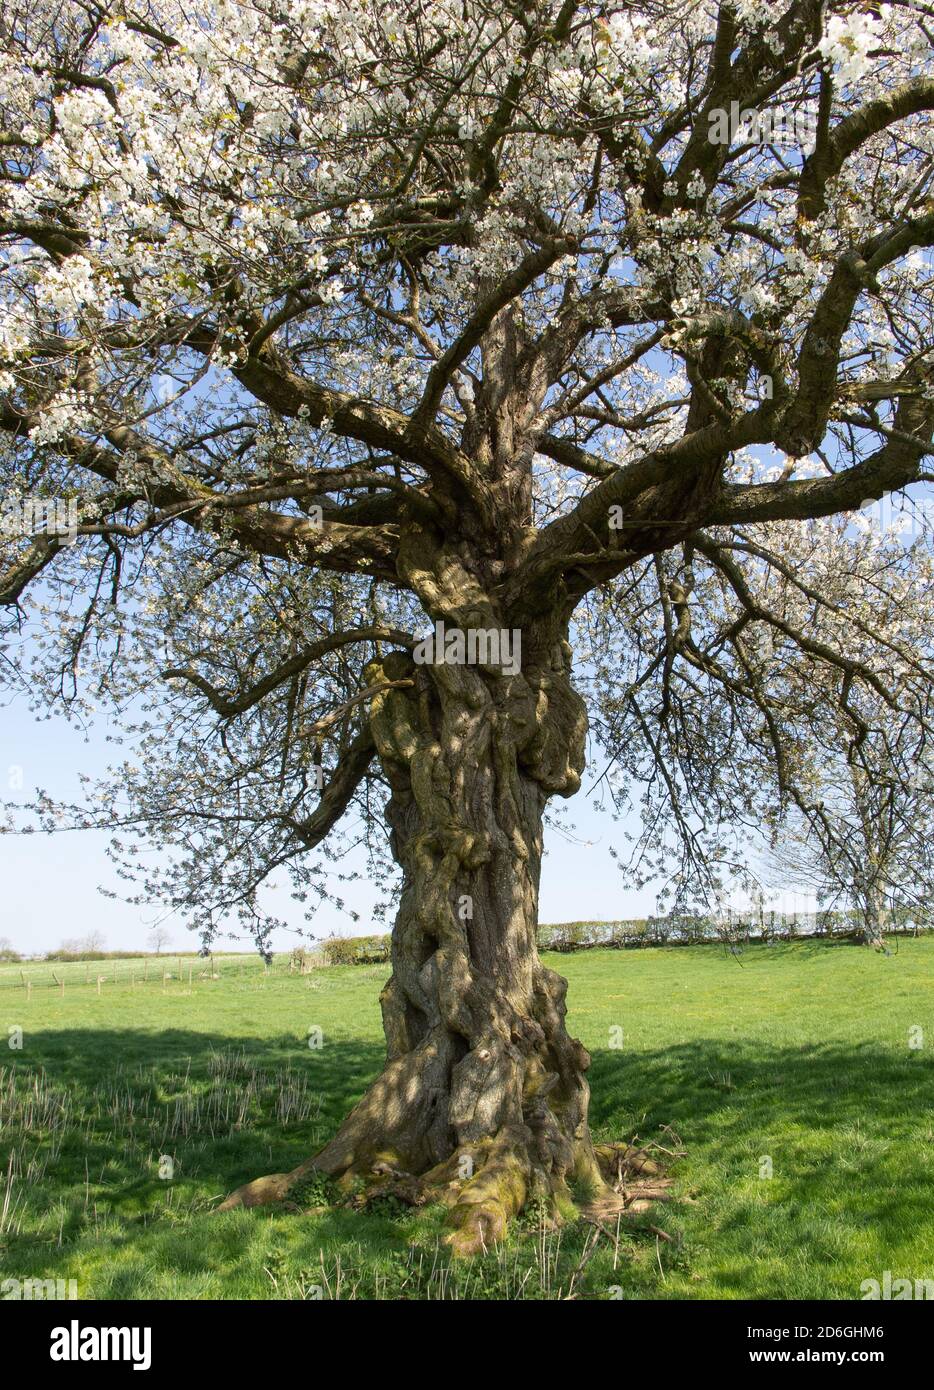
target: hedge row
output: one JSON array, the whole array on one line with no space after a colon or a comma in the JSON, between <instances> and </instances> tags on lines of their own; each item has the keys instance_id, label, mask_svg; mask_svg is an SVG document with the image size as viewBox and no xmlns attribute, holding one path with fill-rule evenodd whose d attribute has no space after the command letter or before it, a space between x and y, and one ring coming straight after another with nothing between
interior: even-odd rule
<instances>
[{"instance_id":1,"label":"hedge row","mask_svg":"<svg viewBox=\"0 0 934 1390\"><path fill-rule=\"evenodd\" d=\"M854 914L829 911L804 915L765 913L762 917L731 915L718 919L697 915L674 915L607 922L581 922L541 925L538 930L538 946L544 950L567 952L601 947L615 949L664 945L685 945L709 942L784 941L812 937L846 937L854 934L860 926ZM327 964L381 964L389 961L391 937L387 935L330 939L323 942L322 949ZM927 929L927 924L894 914L886 926L886 932L911 933Z\"/></svg>"},{"instance_id":2,"label":"hedge row","mask_svg":"<svg viewBox=\"0 0 934 1390\"><path fill-rule=\"evenodd\" d=\"M321 948L327 965L348 964L375 964L389 962L390 935L381 935L347 938L331 938L323 942Z\"/></svg>"},{"instance_id":3,"label":"hedge row","mask_svg":"<svg viewBox=\"0 0 934 1390\"><path fill-rule=\"evenodd\" d=\"M600 947L616 948L665 945L685 945L718 942L727 943L785 941L805 938L854 937L861 929L857 914L840 911L823 911L809 914L783 914L775 912L751 915L728 913L719 918L697 915L679 914L611 922L582 922L540 926L538 936L539 948L560 952ZM888 913L884 928L885 934L913 934L930 928L927 920L915 920L910 913Z\"/></svg>"}]
</instances>

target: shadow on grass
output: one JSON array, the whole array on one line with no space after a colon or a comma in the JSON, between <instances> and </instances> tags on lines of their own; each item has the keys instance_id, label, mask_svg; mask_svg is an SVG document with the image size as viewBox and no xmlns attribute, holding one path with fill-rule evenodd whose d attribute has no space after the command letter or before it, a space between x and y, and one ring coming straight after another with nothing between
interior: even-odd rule
<instances>
[{"instance_id":1,"label":"shadow on grass","mask_svg":"<svg viewBox=\"0 0 934 1390\"><path fill-rule=\"evenodd\" d=\"M165 1195L168 1184L157 1176L159 1154L172 1155L179 1179L212 1185L215 1196L261 1173L291 1169L325 1142L383 1064L383 1047L362 1042L333 1041L313 1050L290 1034L263 1040L175 1029L153 1032L119 1029L68 1032L38 1031L29 1033L28 1050L15 1055L15 1068L30 1084L39 1071L53 1094L65 1101L63 1111L46 1127L31 1125L34 1137L53 1142L59 1153L47 1172L60 1192L66 1176L96 1188L100 1198L127 1213ZM0 1155L5 1163L10 1143L33 1136L17 1127L15 1117L0 1138ZM151 1163L141 1163L141 1147L152 1152ZM280 1108L291 1094L291 1108Z\"/></svg>"},{"instance_id":2,"label":"shadow on grass","mask_svg":"<svg viewBox=\"0 0 934 1390\"><path fill-rule=\"evenodd\" d=\"M648 1111L648 1120L691 1131L696 1142L709 1142L721 1125L724 1105L741 1109L752 1126L770 1130L791 1125L823 1127L851 1123L870 1116L891 1134L929 1111L934 1084L934 1064L922 1051L901 1053L874 1043L814 1042L796 1046L771 1046L761 1041L700 1039L662 1049L625 1053L594 1051L590 1079L593 1093L591 1119L594 1126L612 1124L621 1111Z\"/></svg>"},{"instance_id":3,"label":"shadow on grass","mask_svg":"<svg viewBox=\"0 0 934 1390\"><path fill-rule=\"evenodd\" d=\"M59 1200L67 1210L60 1227L63 1240L88 1238L88 1204L124 1223L124 1232L110 1231L110 1245L132 1243L135 1231L202 1212L233 1187L260 1174L291 1169L325 1142L383 1064L382 1047L375 1043L333 1041L315 1052L288 1034L265 1040L182 1030L82 1030L78 1033L37 1031L15 1063L30 1079L40 1067L56 1095L68 1096L57 1149L38 1185L44 1201ZM919 1138L934 1092L934 1068L922 1052L901 1054L874 1044L813 1043L803 1046L776 1046L757 1041L701 1039L668 1048L631 1053L595 1052L591 1070L592 1124L599 1137L653 1139L669 1124L684 1141L698 1190L724 1193L715 1225L726 1237L754 1221L740 1193L760 1154L775 1154L781 1204L817 1214L851 1198L850 1224L872 1227L882 1246L896 1245L908 1226L931 1222L932 1145ZM309 1250L320 1240L391 1242L404 1237L391 1218L335 1211L316 1214L313 1230L297 1221L294 1239ZM213 1268L228 1246L220 1227L202 1249L200 1236L172 1249L193 1273ZM276 1104L289 1085L313 1100L312 1111L283 1120ZM4 1129L0 1161L4 1169L11 1141L50 1143L41 1132L16 1131L16 1125ZM154 1166L160 1151L175 1155L179 1169L172 1185L158 1179ZM832 1244L824 1249L816 1218L810 1237L816 1259L833 1260Z\"/></svg>"},{"instance_id":4,"label":"shadow on grass","mask_svg":"<svg viewBox=\"0 0 934 1390\"><path fill-rule=\"evenodd\" d=\"M626 1056L610 1052L595 1053L590 1078L593 1091L591 1122L596 1132L611 1135L626 1118L643 1139L671 1143L658 1127L670 1125L688 1150L688 1166L702 1196L711 1199L720 1232L746 1230L746 1240L753 1236L753 1206L764 1186L756 1181L761 1156L770 1155L774 1166L774 1197L785 1211L798 1210L811 1257L833 1263L835 1228L869 1229L881 1249L895 1248L912 1229L930 1228L934 1215L934 1063L920 1051L900 1053L871 1043L816 1042L799 1046L770 1046L761 1042L699 1039L687 1044Z\"/></svg>"}]
</instances>

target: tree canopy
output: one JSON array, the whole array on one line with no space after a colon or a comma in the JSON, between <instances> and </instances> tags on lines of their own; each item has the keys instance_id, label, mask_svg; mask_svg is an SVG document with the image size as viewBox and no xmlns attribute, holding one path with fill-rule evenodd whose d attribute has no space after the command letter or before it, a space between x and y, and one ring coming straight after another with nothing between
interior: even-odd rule
<instances>
[{"instance_id":1,"label":"tree canopy","mask_svg":"<svg viewBox=\"0 0 934 1390\"><path fill-rule=\"evenodd\" d=\"M52 631L32 687L39 697L143 699L143 768L125 768L126 814L148 837L186 846L173 895L205 916L237 902L259 930L255 890L275 864L288 863L308 891L308 853L354 802L372 820L373 744L357 717L373 650L408 649L444 607L411 539L433 530L475 543L500 624L524 626L549 606L574 611L602 653L587 669L617 795L647 785L648 848L675 830L693 869L706 831L806 795L805 723L820 743L863 742L870 703L914 720L927 714L928 653L912 609L930 582L927 555L825 518L924 480L934 415L931 368L932 74L929 6L795 3L489 6L482 3L86 4L4 6L1 417L7 519L32 499L65 499L77 508L77 544L27 515L7 531L0 591L14 627L25 611L44 612Z\"/></svg>"}]
</instances>

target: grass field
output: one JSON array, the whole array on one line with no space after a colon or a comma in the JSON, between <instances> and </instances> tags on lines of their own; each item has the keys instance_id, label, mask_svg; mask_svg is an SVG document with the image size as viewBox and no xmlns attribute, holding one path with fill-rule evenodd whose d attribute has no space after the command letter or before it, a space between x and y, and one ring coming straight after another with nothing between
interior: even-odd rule
<instances>
[{"instance_id":1,"label":"grass field","mask_svg":"<svg viewBox=\"0 0 934 1390\"><path fill-rule=\"evenodd\" d=\"M366 1213L316 1204L328 1194L306 1193L309 1210L213 1213L218 1198L248 1177L292 1167L327 1137L382 1064L378 998L385 967L332 967L301 976L244 962L212 978L158 982L85 984L85 965L55 967L66 988L16 988L20 967L0 968L0 1038L22 1039L22 1049L0 1052L0 1278L76 1279L80 1298L174 1298L445 1297L852 1298L866 1278L934 1276L934 939L903 940L889 959L852 946L810 942L748 948L738 960L713 947L617 952L595 950L548 960L570 979L569 1024L593 1054L593 1126L597 1137L681 1142L674 1201L654 1208L649 1220L673 1238L664 1242L645 1229L598 1237L583 1223L546 1234L527 1220L500 1251L450 1269L439 1210L411 1211L391 1203ZM174 1177L159 1178L160 1157L173 1160Z\"/></svg>"}]
</instances>

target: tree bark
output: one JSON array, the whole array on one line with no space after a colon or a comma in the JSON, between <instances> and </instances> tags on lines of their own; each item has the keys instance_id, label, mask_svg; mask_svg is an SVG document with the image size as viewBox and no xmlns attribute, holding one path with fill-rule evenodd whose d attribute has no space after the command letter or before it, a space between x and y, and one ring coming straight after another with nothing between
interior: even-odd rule
<instances>
[{"instance_id":1,"label":"tree bark","mask_svg":"<svg viewBox=\"0 0 934 1390\"><path fill-rule=\"evenodd\" d=\"M866 886L863 894L861 939L863 944L878 950L884 950L884 895L877 882L873 881Z\"/></svg>"},{"instance_id":2,"label":"tree bark","mask_svg":"<svg viewBox=\"0 0 934 1390\"><path fill-rule=\"evenodd\" d=\"M458 1253L472 1253L501 1238L509 1220L531 1200L542 1202L549 1217L561 1220L576 1195L606 1193L588 1129L588 1053L565 1029L565 980L541 964L536 947L543 808L551 794L571 795L580 786L587 713L570 680L570 647L554 621L523 633L521 673L464 664L418 664L397 651L367 669L367 681L409 681L413 684L385 690L372 702L370 727L391 792L388 813L393 851L404 879L392 940L392 975L380 996L388 1056L382 1072L327 1146L290 1174L261 1179L228 1197L225 1207L281 1199L315 1169L345 1181L362 1178L376 1190L407 1184L420 1201L435 1196L451 1205L452 1243Z\"/></svg>"}]
</instances>

